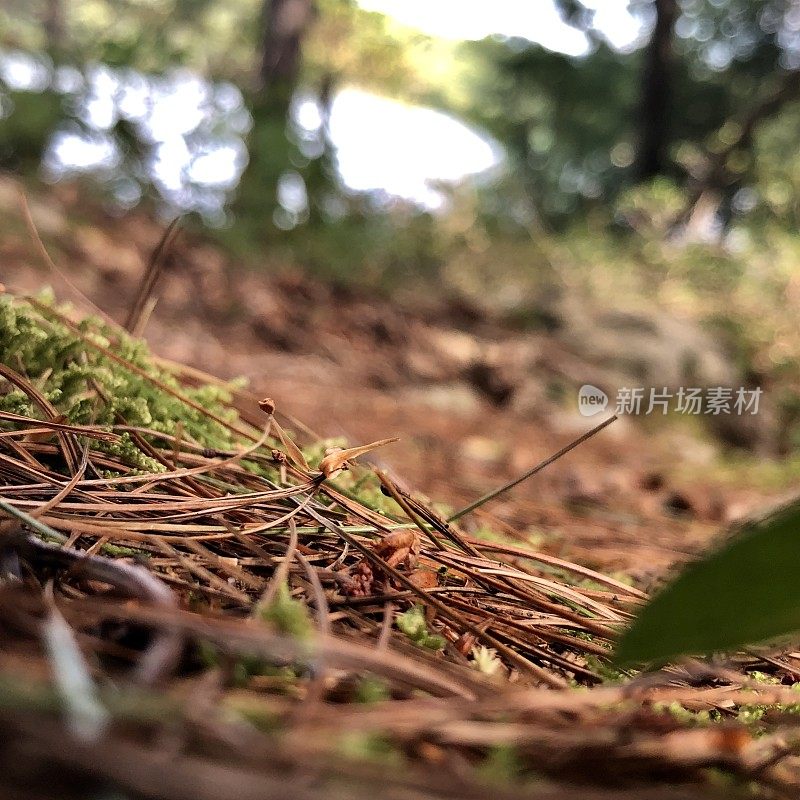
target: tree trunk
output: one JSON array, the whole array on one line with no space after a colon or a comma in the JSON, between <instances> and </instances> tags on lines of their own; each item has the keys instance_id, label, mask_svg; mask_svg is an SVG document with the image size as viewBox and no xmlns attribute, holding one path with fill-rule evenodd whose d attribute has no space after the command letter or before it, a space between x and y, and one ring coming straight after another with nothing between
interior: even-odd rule
<instances>
[{"instance_id":1,"label":"tree trunk","mask_svg":"<svg viewBox=\"0 0 800 800\"><path fill-rule=\"evenodd\" d=\"M315 0L264 0L261 15L261 37L256 88L248 97L253 124L249 140L249 164L240 182L233 210L240 219L247 218L262 232L273 229L271 223L278 208L276 190L280 178L291 166L291 154L294 147L287 134L288 118L300 70L303 39L316 13Z\"/></svg>"},{"instance_id":2,"label":"tree trunk","mask_svg":"<svg viewBox=\"0 0 800 800\"><path fill-rule=\"evenodd\" d=\"M317 11L313 0L265 0L262 11L261 59L259 74L261 91L266 92L277 83L284 83L294 86L299 71L302 40Z\"/></svg>"},{"instance_id":3,"label":"tree trunk","mask_svg":"<svg viewBox=\"0 0 800 800\"><path fill-rule=\"evenodd\" d=\"M66 19L65 8L63 0L48 0L43 10L42 23L45 34L48 54L57 62L61 60L66 50Z\"/></svg>"},{"instance_id":4,"label":"tree trunk","mask_svg":"<svg viewBox=\"0 0 800 800\"><path fill-rule=\"evenodd\" d=\"M673 44L674 28L678 13L677 0L654 0L656 20L652 36L646 51L642 80L642 91L638 115L639 147L635 169L637 180L645 181L664 173L668 167L667 151L669 143L669 125L673 74Z\"/></svg>"}]
</instances>

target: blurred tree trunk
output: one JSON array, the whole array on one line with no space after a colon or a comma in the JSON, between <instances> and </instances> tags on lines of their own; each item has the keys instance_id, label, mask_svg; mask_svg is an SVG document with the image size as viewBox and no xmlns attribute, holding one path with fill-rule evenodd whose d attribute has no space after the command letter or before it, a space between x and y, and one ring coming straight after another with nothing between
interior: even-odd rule
<instances>
[{"instance_id":1,"label":"blurred tree trunk","mask_svg":"<svg viewBox=\"0 0 800 800\"><path fill-rule=\"evenodd\" d=\"M66 29L65 10L63 0L47 0L43 15L42 22L46 38L48 53L55 59L62 55L65 49Z\"/></svg>"},{"instance_id":2,"label":"blurred tree trunk","mask_svg":"<svg viewBox=\"0 0 800 800\"><path fill-rule=\"evenodd\" d=\"M240 218L250 218L263 232L265 224L269 226L277 206L277 185L282 174L292 166L290 157L293 146L288 135L289 114L300 71L303 40L317 12L314 0L263 0L260 21L260 53L256 87L249 98L253 124L249 144L249 163L240 183L234 210Z\"/></svg>"},{"instance_id":3,"label":"blurred tree trunk","mask_svg":"<svg viewBox=\"0 0 800 800\"><path fill-rule=\"evenodd\" d=\"M646 181L666 171L668 158L670 107L673 78L673 47L674 27L679 12L677 0L653 0L656 16L654 29L646 51L638 116L639 146L635 167L636 178L640 181Z\"/></svg>"},{"instance_id":4,"label":"blurred tree trunk","mask_svg":"<svg viewBox=\"0 0 800 800\"><path fill-rule=\"evenodd\" d=\"M288 83L294 86L299 72L302 41L316 13L316 8L313 0L265 0L262 10L261 59L259 74L261 92L268 92L270 88L279 83Z\"/></svg>"}]
</instances>

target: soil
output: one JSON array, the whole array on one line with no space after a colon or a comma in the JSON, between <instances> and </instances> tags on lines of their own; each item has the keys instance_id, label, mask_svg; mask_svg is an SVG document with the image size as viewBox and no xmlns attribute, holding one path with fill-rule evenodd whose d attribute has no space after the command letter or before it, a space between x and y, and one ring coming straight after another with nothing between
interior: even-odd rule
<instances>
[{"instance_id":1,"label":"soil","mask_svg":"<svg viewBox=\"0 0 800 800\"><path fill-rule=\"evenodd\" d=\"M157 353L225 377L246 376L258 396L267 396L322 437L344 437L355 444L398 435L402 441L376 455L405 485L455 509L516 476L596 424L602 417L587 419L578 414L574 401L576 385L565 375L596 374L597 365L585 363L546 331L521 332L443 292L404 290L389 298L356 289L330 286L265 258L242 267L203 236L182 231L171 250L157 287L158 303L143 333ZM677 427L654 428L624 417L537 476L491 503L472 517L472 525L485 524L539 543L542 549L603 570L627 574L646 587L670 565L702 549L723 526L767 504L773 497L723 480L715 469L721 446ZM59 186L29 201L39 231L62 276L48 268L23 222L15 185L0 180L0 207L7 222L0 244L1 279L9 291L30 293L52 284L59 298L83 302L62 277L117 321L125 320L149 258L165 226L142 211L115 217L89 202L76 187Z\"/></svg>"}]
</instances>

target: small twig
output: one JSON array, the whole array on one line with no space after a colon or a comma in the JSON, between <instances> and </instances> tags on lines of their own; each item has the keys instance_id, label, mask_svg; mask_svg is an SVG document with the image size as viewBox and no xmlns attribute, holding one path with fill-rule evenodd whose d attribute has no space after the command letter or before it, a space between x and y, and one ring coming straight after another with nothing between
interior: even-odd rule
<instances>
[{"instance_id":1,"label":"small twig","mask_svg":"<svg viewBox=\"0 0 800 800\"><path fill-rule=\"evenodd\" d=\"M96 314L100 316L112 328L119 329L118 324L91 300L76 286L65 272L58 267L50 256L39 233L32 216L26 194L21 185L17 185L21 212L28 231L43 261L49 270L55 275L84 303Z\"/></svg>"},{"instance_id":2,"label":"small twig","mask_svg":"<svg viewBox=\"0 0 800 800\"><path fill-rule=\"evenodd\" d=\"M618 417L614 415L573 441L520 476L498 488L489 492L448 518L447 522L453 522L480 507L533 476L560 458L564 455L590 438L615 421Z\"/></svg>"},{"instance_id":3,"label":"small twig","mask_svg":"<svg viewBox=\"0 0 800 800\"><path fill-rule=\"evenodd\" d=\"M384 603L383 612L383 617L380 634L378 638L377 647L378 651L387 649L392 630L392 626L394 619L394 605L390 600Z\"/></svg>"},{"instance_id":4,"label":"small twig","mask_svg":"<svg viewBox=\"0 0 800 800\"><path fill-rule=\"evenodd\" d=\"M179 231L180 216L170 222L152 253L139 285L137 293L125 323L125 329L134 336L141 336L149 315L155 304L150 301L163 269L166 260L166 256Z\"/></svg>"}]
</instances>

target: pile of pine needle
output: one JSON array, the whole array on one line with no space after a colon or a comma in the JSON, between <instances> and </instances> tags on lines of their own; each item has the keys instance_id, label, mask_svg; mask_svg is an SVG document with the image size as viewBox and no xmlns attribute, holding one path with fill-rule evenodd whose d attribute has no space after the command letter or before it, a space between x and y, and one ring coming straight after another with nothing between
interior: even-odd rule
<instances>
[{"instance_id":1,"label":"pile of pine needle","mask_svg":"<svg viewBox=\"0 0 800 800\"><path fill-rule=\"evenodd\" d=\"M111 784L132 797L192 798L320 797L479 797L491 789L497 796L676 798L726 796L739 789L788 798L800 790L796 726L792 721L800 696L781 676L759 680L742 672L689 662L649 676L628 676L608 668L613 639L646 596L623 582L497 536L478 538L368 461L370 451L393 439L358 447L317 440L303 425L237 386L151 355L144 344L101 318L80 318L45 297L23 299L0 295L0 580L0 766L9 786L38 787L32 797L81 797Z\"/></svg>"}]
</instances>

